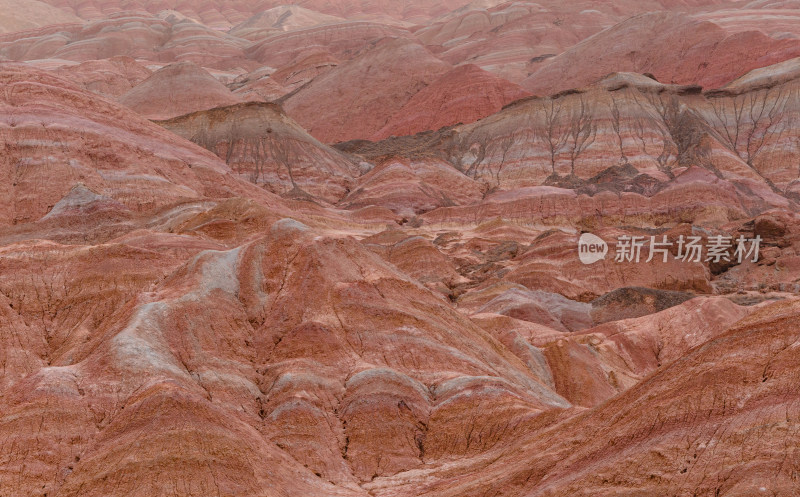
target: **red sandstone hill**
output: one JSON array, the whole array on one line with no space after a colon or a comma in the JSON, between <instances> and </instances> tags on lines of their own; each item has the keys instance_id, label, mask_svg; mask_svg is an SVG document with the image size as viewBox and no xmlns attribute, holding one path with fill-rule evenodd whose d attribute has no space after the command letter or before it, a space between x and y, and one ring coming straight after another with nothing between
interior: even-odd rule
<instances>
[{"instance_id":1,"label":"red sandstone hill","mask_svg":"<svg viewBox=\"0 0 800 497\"><path fill-rule=\"evenodd\" d=\"M678 84L697 84L709 88L716 88L753 69L800 56L800 41L792 38L776 39L756 30L743 31L730 33L712 22L700 20L678 13L663 12L643 14L624 21L582 41L564 52L547 60L520 84L529 91L542 95L587 85L611 72L628 71L653 74L659 81Z\"/></svg>"},{"instance_id":2,"label":"red sandstone hill","mask_svg":"<svg viewBox=\"0 0 800 497\"><path fill-rule=\"evenodd\" d=\"M287 98L283 105L287 114L298 122L319 140L329 143L367 137L381 129L394 114L420 90L433 82L449 70L450 66L431 55L423 46L406 39L382 39L363 52L360 56L341 64L320 76ZM319 102L328 101L331 95L337 95L336 100L322 108Z\"/></svg>"},{"instance_id":3,"label":"red sandstone hill","mask_svg":"<svg viewBox=\"0 0 800 497\"><path fill-rule=\"evenodd\" d=\"M757 495L766 491L778 495L791 495L796 487L792 474L798 463L791 455L783 465L783 442L798 443L793 428L798 417L796 391L789 386L797 380L797 333L792 321L797 318L798 300L763 308L718 338L690 351L685 357L666 366L617 398L564 420L564 415L551 417L547 426L533 425L529 432L507 447L499 448L484 457L475 457L458 464L426 472L418 479L410 479L407 474L377 479L366 487L375 495L413 495L450 496L479 495L502 487L504 495L616 495L629 492L711 495ZM456 473L471 475L465 478L454 477Z\"/></svg>"},{"instance_id":4,"label":"red sandstone hill","mask_svg":"<svg viewBox=\"0 0 800 497\"><path fill-rule=\"evenodd\" d=\"M245 21L231 28L229 33L235 36L251 40L256 40L264 38L272 34L329 24L337 24L346 21L342 18L324 14L294 5L280 6L257 13Z\"/></svg>"},{"instance_id":5,"label":"red sandstone hill","mask_svg":"<svg viewBox=\"0 0 800 497\"><path fill-rule=\"evenodd\" d=\"M0 97L3 123L0 133L5 151L2 161L4 178L0 224L5 225L32 222L42 217L78 183L115 200L133 211L160 208L182 200L206 197L240 195L249 189L253 195L260 195L257 188L233 178L228 167L214 155L174 135L164 133L163 129L125 108L81 89L67 81L22 65L6 63L0 67L0 77L6 90Z\"/></svg>"},{"instance_id":6,"label":"red sandstone hill","mask_svg":"<svg viewBox=\"0 0 800 497\"><path fill-rule=\"evenodd\" d=\"M459 123L470 123L494 113L510 102L530 95L520 87L484 71L476 66L468 64L456 68L446 73L416 94L399 110L389 120L385 126L372 136L372 140L379 140L392 135L409 135L428 130L433 130Z\"/></svg>"},{"instance_id":7,"label":"red sandstone hill","mask_svg":"<svg viewBox=\"0 0 800 497\"><path fill-rule=\"evenodd\" d=\"M284 5L280 0L205 0L189 3L172 0L158 0L154 1L132 0L119 1L109 0L85 0L78 2L70 0L47 0L46 3L63 9L85 19L94 19L116 13L122 10L142 9L154 14L166 10L174 10L214 28L227 28L240 23L256 13ZM325 14L351 19L367 18L388 20L395 23L400 21L413 22L425 21L469 4L470 0L448 0L433 3L423 0L404 0L392 2L354 2L343 0L305 0L297 3L301 7ZM501 3L496 0L492 0L490 4Z\"/></svg>"},{"instance_id":8,"label":"red sandstone hill","mask_svg":"<svg viewBox=\"0 0 800 497\"><path fill-rule=\"evenodd\" d=\"M261 185L276 193L295 195L311 195L334 203L348 192L354 179L360 173L358 164L340 152L317 141L285 114L278 105L263 103L248 103L229 106L221 106L159 122L162 126L176 134L182 136L215 153L229 165L235 173L245 180Z\"/></svg>"},{"instance_id":9,"label":"red sandstone hill","mask_svg":"<svg viewBox=\"0 0 800 497\"><path fill-rule=\"evenodd\" d=\"M548 58L560 53L584 39L637 12L643 6L621 5L617 3L577 2L523 3L502 3L495 8L467 10L457 16L422 26L414 33L429 49L444 61L454 64L474 64L488 71L518 83L538 67Z\"/></svg>"},{"instance_id":10,"label":"red sandstone hill","mask_svg":"<svg viewBox=\"0 0 800 497\"><path fill-rule=\"evenodd\" d=\"M82 24L55 25L31 30L0 35L0 56L11 60L62 59L80 62L122 56L163 64L172 62L191 61L206 67L226 69L231 68L256 69L260 64L247 60L244 51L247 41L211 29L194 21L169 18L165 20L146 13L126 12Z\"/></svg>"},{"instance_id":11,"label":"red sandstone hill","mask_svg":"<svg viewBox=\"0 0 800 497\"><path fill-rule=\"evenodd\" d=\"M405 30L374 22L362 21L348 21L340 23L318 26L272 35L253 43L245 50L249 57L262 63L277 68L294 65L311 53L323 53L334 59L349 59L359 54L378 40L385 37L411 38L411 34Z\"/></svg>"},{"instance_id":12,"label":"red sandstone hill","mask_svg":"<svg viewBox=\"0 0 800 497\"><path fill-rule=\"evenodd\" d=\"M37 0L1 0L0 5L0 33L21 31L48 25L80 22L80 18L66 11Z\"/></svg>"},{"instance_id":13,"label":"red sandstone hill","mask_svg":"<svg viewBox=\"0 0 800 497\"><path fill-rule=\"evenodd\" d=\"M152 71L129 57L118 56L107 59L86 61L78 64L61 66L57 72L64 77L71 80L88 90L107 97L116 98L127 92L151 76Z\"/></svg>"},{"instance_id":14,"label":"red sandstone hill","mask_svg":"<svg viewBox=\"0 0 800 497\"><path fill-rule=\"evenodd\" d=\"M118 97L118 101L127 106L148 119L166 119L196 111L240 103L241 99L206 71L191 62L184 62L166 66L159 70L124 94Z\"/></svg>"}]
</instances>

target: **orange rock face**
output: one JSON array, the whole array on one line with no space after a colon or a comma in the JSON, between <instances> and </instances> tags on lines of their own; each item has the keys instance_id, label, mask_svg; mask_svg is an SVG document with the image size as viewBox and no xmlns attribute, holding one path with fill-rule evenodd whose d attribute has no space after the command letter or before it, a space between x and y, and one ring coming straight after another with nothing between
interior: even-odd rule
<instances>
[{"instance_id":1,"label":"orange rock face","mask_svg":"<svg viewBox=\"0 0 800 497\"><path fill-rule=\"evenodd\" d=\"M795 496L800 472L800 328L800 60L795 3L714 0L621 2L307 1L286 7L270 0L0 2L0 172L0 497L216 496L265 497Z\"/></svg>"}]
</instances>

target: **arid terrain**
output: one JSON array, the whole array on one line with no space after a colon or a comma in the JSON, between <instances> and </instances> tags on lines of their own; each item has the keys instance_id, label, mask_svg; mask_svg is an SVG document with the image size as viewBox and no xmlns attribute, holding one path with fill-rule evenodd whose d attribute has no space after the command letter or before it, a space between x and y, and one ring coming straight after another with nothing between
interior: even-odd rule
<instances>
[{"instance_id":1,"label":"arid terrain","mask_svg":"<svg viewBox=\"0 0 800 497\"><path fill-rule=\"evenodd\" d=\"M273 0L0 0L0 497L573 497L792 497L800 494L800 0L522 0L304 0L289 6Z\"/></svg>"}]
</instances>

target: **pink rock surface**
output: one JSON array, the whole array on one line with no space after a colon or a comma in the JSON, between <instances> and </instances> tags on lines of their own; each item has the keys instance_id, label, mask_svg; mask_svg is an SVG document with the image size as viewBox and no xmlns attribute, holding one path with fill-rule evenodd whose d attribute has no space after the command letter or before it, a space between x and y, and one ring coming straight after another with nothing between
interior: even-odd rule
<instances>
[{"instance_id":1,"label":"pink rock surface","mask_svg":"<svg viewBox=\"0 0 800 497\"><path fill-rule=\"evenodd\" d=\"M249 42L214 30L190 20L163 19L141 12L125 12L84 24L73 24L43 27L35 30L11 33L0 36L0 56L13 60L29 60L55 58L82 62L119 56L125 56L161 63L191 61L208 67L256 69L260 65L246 59L244 49Z\"/></svg>"},{"instance_id":2,"label":"pink rock surface","mask_svg":"<svg viewBox=\"0 0 800 497\"><path fill-rule=\"evenodd\" d=\"M198 111L241 103L242 99L233 93L224 85L218 81L206 71L191 62L183 62L165 66L127 92L119 96L118 101L148 119L163 120Z\"/></svg>"},{"instance_id":3,"label":"pink rock surface","mask_svg":"<svg viewBox=\"0 0 800 497\"><path fill-rule=\"evenodd\" d=\"M285 5L276 7L257 13L245 21L231 28L230 34L242 38L255 41L277 33L296 30L330 24L345 22L345 18L323 14L295 5Z\"/></svg>"},{"instance_id":4,"label":"pink rock surface","mask_svg":"<svg viewBox=\"0 0 800 497\"><path fill-rule=\"evenodd\" d=\"M1 165L5 177L0 224L7 225L34 221L41 218L79 182L95 192L109 197L138 212L161 207L183 200L220 196L231 196L249 190L256 195L263 194L250 185L234 178L225 164L212 154L174 135L165 135L162 128L145 120L133 112L54 76L16 64L3 64L1 76L6 91L0 98L4 126L0 130L6 149Z\"/></svg>"},{"instance_id":5,"label":"pink rock surface","mask_svg":"<svg viewBox=\"0 0 800 497\"><path fill-rule=\"evenodd\" d=\"M359 165L338 151L323 144L311 136L274 104L248 103L229 106L222 106L206 111L196 112L173 119L159 122L165 128L213 152L223 159L242 180L264 186L275 193L302 196L312 195L333 203L344 196L354 183L354 178L359 172Z\"/></svg>"},{"instance_id":6,"label":"pink rock surface","mask_svg":"<svg viewBox=\"0 0 800 497\"><path fill-rule=\"evenodd\" d=\"M110 98L115 98L124 94L148 78L153 72L131 58L119 56L108 59L88 61L80 64L64 66L58 72L66 78L71 80L88 90Z\"/></svg>"},{"instance_id":7,"label":"pink rock surface","mask_svg":"<svg viewBox=\"0 0 800 497\"><path fill-rule=\"evenodd\" d=\"M534 94L547 94L587 85L611 72L617 71L650 72L660 81L681 84L698 84L707 88L719 87L752 69L800 56L800 39L774 39L757 30L731 33L709 21L702 21L685 15L673 13L649 13L631 18L603 31L548 60L530 76L519 84ZM669 40L681 40L681 47L672 47Z\"/></svg>"},{"instance_id":8,"label":"pink rock surface","mask_svg":"<svg viewBox=\"0 0 800 497\"><path fill-rule=\"evenodd\" d=\"M349 21L340 23L307 28L289 32L276 34L254 42L246 49L249 57L262 63L276 68L295 63L302 55L311 52L323 52L334 58L351 58L376 41L386 37L411 38L411 34L407 31L375 22L361 21Z\"/></svg>"},{"instance_id":9,"label":"pink rock surface","mask_svg":"<svg viewBox=\"0 0 800 497\"><path fill-rule=\"evenodd\" d=\"M0 4L0 33L22 31L48 25L80 22L80 18L61 9L36 0L3 0Z\"/></svg>"},{"instance_id":10,"label":"pink rock surface","mask_svg":"<svg viewBox=\"0 0 800 497\"><path fill-rule=\"evenodd\" d=\"M298 53L290 62L281 65L270 75L274 80L287 88L287 94L291 91L296 90L310 82L316 78L339 65L340 60L326 49L322 48L312 48Z\"/></svg>"},{"instance_id":11,"label":"pink rock surface","mask_svg":"<svg viewBox=\"0 0 800 497\"><path fill-rule=\"evenodd\" d=\"M341 200L340 205L346 208L356 208L374 205L385 207L409 219L420 213L439 207L456 204L470 204L482 198L482 191L479 185L444 162L425 160L419 161L388 158L358 179L349 193Z\"/></svg>"},{"instance_id":12,"label":"pink rock surface","mask_svg":"<svg viewBox=\"0 0 800 497\"><path fill-rule=\"evenodd\" d=\"M475 8L421 27L414 34L441 59L454 64L471 63L517 84L549 58L560 53L589 36L622 20L619 10L630 15L643 6L620 5L592 2L575 2L568 4L553 2L519 3L504 3L489 9Z\"/></svg>"},{"instance_id":13,"label":"pink rock surface","mask_svg":"<svg viewBox=\"0 0 800 497\"><path fill-rule=\"evenodd\" d=\"M789 385L796 381L796 363L791 361L796 339L791 322L797 315L797 299L766 307L704 346L693 349L681 360L669 364L627 391L593 409L554 414L546 427L535 427L507 447L493 452L491 457L467 459L457 464L427 472L418 479L399 477L376 479L366 487L376 495L418 495L422 492L439 496L475 495L498 488L512 488L515 496L527 493L554 495L586 494L605 496L616 495L631 488L655 494L666 488L688 488L699 493L755 494L762 488L780 495L792 495L791 470L774 471L773 458L781 458L782 451L771 444L774 439L785 440L785 410L794 413L795 395ZM708 482L707 463L722 471L723 477ZM755 429L760 439L743 447L741 442ZM720 407L721 399L748 399L740 402ZM742 450L746 450L747 465L738 463ZM473 476L462 478L451 476L456 472ZM702 418L690 421L695 413L702 413Z\"/></svg>"},{"instance_id":14,"label":"pink rock surface","mask_svg":"<svg viewBox=\"0 0 800 497\"><path fill-rule=\"evenodd\" d=\"M246 101L255 101L272 102L287 94L290 90L276 81L272 76L262 74L258 71L240 76L232 83L227 86L237 95Z\"/></svg>"},{"instance_id":15,"label":"pink rock surface","mask_svg":"<svg viewBox=\"0 0 800 497\"><path fill-rule=\"evenodd\" d=\"M467 124L492 114L511 102L530 95L520 87L488 73L473 65L469 64L453 69L414 95L389 121L384 127L371 137L375 141L394 135L409 135L428 130L436 130L442 127L460 123Z\"/></svg>"},{"instance_id":16,"label":"pink rock surface","mask_svg":"<svg viewBox=\"0 0 800 497\"><path fill-rule=\"evenodd\" d=\"M449 66L434 57L422 46L405 39L384 39L358 57L346 62L327 72L287 99L284 104L285 111L319 140L328 143L368 137L384 126L392 115L399 110L413 95L449 70ZM319 103L332 92L340 94L335 105L320 108Z\"/></svg>"},{"instance_id":17,"label":"pink rock surface","mask_svg":"<svg viewBox=\"0 0 800 497\"><path fill-rule=\"evenodd\" d=\"M502 3L491 0L428 2L305 1L288 7L269 0L48 1L85 20L37 26L23 24L33 2L0 12L0 26L9 19L26 30L0 34L0 448L0 496L75 496L418 497L703 495L714 496L795 495L799 465L798 333L800 256L798 88L796 1L733 3L726 0ZM616 260L620 236L697 237L707 246L712 235L760 239L759 258L678 261L676 245L650 262L646 246L637 262ZM581 263L577 240L588 232L609 243L605 260ZM530 96L515 83L530 76L540 95Z\"/></svg>"},{"instance_id":18,"label":"pink rock surface","mask_svg":"<svg viewBox=\"0 0 800 497\"><path fill-rule=\"evenodd\" d=\"M365 3L342 0L332 1L314 0L302 3L302 6L321 13L348 18L375 18L392 20L396 22L403 20L424 21L447 13L468 3L463 0L448 0L434 4L421 0L406 0L399 2L377 2ZM256 13L283 5L279 0L203 0L199 2L187 3L165 0L149 1L135 0L125 4L125 10L143 9L153 13L171 9L177 10L183 14L215 28L226 28L239 23ZM47 3L64 9L86 19L91 19L116 13L123 9L117 0L88 0L76 4L67 0L48 0Z\"/></svg>"}]
</instances>

